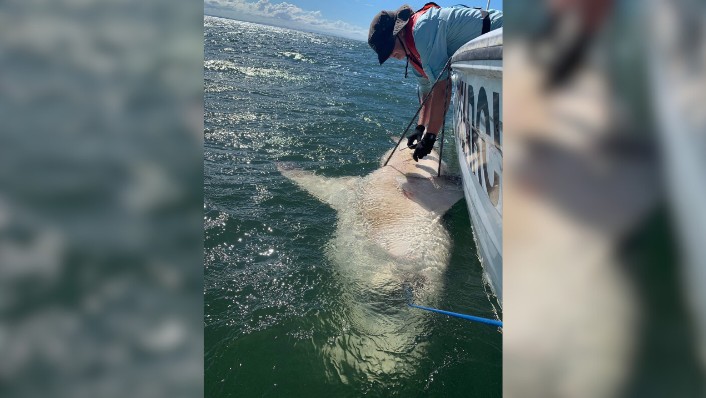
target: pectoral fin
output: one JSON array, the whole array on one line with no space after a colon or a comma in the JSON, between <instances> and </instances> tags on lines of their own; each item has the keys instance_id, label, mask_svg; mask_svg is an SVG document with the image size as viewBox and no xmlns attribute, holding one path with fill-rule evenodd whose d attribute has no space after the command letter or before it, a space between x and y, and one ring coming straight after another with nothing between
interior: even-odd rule
<instances>
[{"instance_id":1,"label":"pectoral fin","mask_svg":"<svg viewBox=\"0 0 706 398\"><path fill-rule=\"evenodd\" d=\"M326 203L338 211L345 203L350 194L354 181L359 177L326 177L314 174L313 172L305 171L284 163L277 163L277 169L282 175L322 202Z\"/></svg>"}]
</instances>

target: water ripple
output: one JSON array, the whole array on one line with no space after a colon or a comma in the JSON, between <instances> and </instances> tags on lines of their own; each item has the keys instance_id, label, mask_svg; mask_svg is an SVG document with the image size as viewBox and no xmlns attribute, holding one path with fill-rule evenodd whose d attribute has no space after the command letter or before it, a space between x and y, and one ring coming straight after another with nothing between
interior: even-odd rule
<instances>
[{"instance_id":1,"label":"water ripple","mask_svg":"<svg viewBox=\"0 0 706 398\"><path fill-rule=\"evenodd\" d=\"M331 260L331 238L336 229L337 212L294 186L277 172L276 162L290 162L329 177L362 176L378 167L381 155L392 146L390 136L397 138L416 109L415 79L403 79L404 63L389 62L380 67L366 43L219 18L205 17L204 91L204 142L204 301L206 392L207 396L260 396L268 394L284 396L467 396L471 383L477 396L499 396L501 380L501 335L491 328L481 328L407 308L404 288L383 278L372 284L352 282ZM480 268L475 260L465 203L448 214L450 234L455 237L451 262L443 275L446 288L437 302L459 312L480 312L480 316L494 316L483 290Z\"/></svg>"}]
</instances>

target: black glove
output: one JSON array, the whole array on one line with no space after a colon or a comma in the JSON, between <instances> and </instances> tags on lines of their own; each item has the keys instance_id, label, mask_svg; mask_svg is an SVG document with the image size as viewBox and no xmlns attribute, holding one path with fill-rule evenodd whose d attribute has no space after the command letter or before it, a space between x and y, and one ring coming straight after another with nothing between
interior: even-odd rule
<instances>
[{"instance_id":1,"label":"black glove","mask_svg":"<svg viewBox=\"0 0 706 398\"><path fill-rule=\"evenodd\" d=\"M419 143L421 141L424 131L425 127L422 125L418 125L415 129L415 133L408 137L407 145L409 149L415 149L417 146L418 141ZM414 142L415 141L417 141L417 143Z\"/></svg>"},{"instance_id":2,"label":"black glove","mask_svg":"<svg viewBox=\"0 0 706 398\"><path fill-rule=\"evenodd\" d=\"M428 133L424 135L424 136L417 146L413 154L413 158L415 162L419 159L423 159L425 156L429 155L433 147L436 140L436 135Z\"/></svg>"}]
</instances>

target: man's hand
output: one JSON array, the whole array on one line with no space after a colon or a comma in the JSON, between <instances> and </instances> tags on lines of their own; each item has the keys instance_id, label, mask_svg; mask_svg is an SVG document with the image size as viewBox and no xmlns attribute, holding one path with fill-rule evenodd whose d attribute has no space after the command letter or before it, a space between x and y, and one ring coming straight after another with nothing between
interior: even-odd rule
<instances>
[{"instance_id":1,"label":"man's hand","mask_svg":"<svg viewBox=\"0 0 706 398\"><path fill-rule=\"evenodd\" d=\"M409 149L415 149L420 141L422 140L422 138L424 131L425 127L422 125L418 125L415 129L415 133L408 137L407 145ZM417 143L414 142L417 141Z\"/></svg>"},{"instance_id":2,"label":"man's hand","mask_svg":"<svg viewBox=\"0 0 706 398\"><path fill-rule=\"evenodd\" d=\"M413 154L413 158L416 163L419 159L423 159L426 156L430 154L436 140L436 135L428 133L424 135L424 136L417 146Z\"/></svg>"}]
</instances>

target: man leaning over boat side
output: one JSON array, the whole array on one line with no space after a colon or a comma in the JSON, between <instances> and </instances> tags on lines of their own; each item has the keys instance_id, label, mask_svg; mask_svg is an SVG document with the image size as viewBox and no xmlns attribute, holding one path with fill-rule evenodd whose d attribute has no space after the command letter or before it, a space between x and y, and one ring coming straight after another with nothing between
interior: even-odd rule
<instances>
[{"instance_id":1,"label":"man leaning over boat side","mask_svg":"<svg viewBox=\"0 0 706 398\"><path fill-rule=\"evenodd\" d=\"M414 150L413 157L415 161L428 155L431 151L441 128L450 99L451 90L447 89L448 70L444 69L451 56L464 44L489 31L502 27L503 12L495 10L483 10L465 7L440 7L434 3L428 3L415 13L409 5L404 5L395 11L382 11L373 18L369 31L368 43L377 54L381 65L390 57L400 60L407 58L405 77L410 63L419 82L418 92L420 103L431 91L431 96L422 107L415 132L408 139L408 147ZM432 83L438 79L438 83L432 89Z\"/></svg>"}]
</instances>

